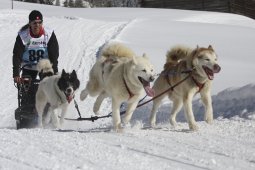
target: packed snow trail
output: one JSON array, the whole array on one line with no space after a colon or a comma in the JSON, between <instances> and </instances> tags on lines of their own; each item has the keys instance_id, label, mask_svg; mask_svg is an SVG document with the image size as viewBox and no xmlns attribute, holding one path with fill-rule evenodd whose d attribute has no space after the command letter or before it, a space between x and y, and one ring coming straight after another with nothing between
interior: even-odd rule
<instances>
[{"instance_id":1,"label":"packed snow trail","mask_svg":"<svg viewBox=\"0 0 255 170\"><path fill-rule=\"evenodd\" d=\"M134 127L126 129L124 133L119 133L111 132L110 127L82 130L78 131L68 130L56 131L48 129L24 129L20 130L2 129L0 135L0 169L21 169L37 169L59 169L63 170L76 169L119 169L119 164L124 169L145 169L149 170L160 169L201 169L205 170L210 169L220 169L227 166L227 169L242 169L251 170L255 167L254 142L255 126L252 121L248 121L240 126L241 119L235 120L216 120L214 125L210 126L203 122L199 122L200 132L192 132L184 130L187 125L183 123L179 124L178 128L173 129L168 126L163 124L160 129L143 129L142 125L138 123ZM34 157L32 161L28 158Z\"/></svg>"}]
</instances>

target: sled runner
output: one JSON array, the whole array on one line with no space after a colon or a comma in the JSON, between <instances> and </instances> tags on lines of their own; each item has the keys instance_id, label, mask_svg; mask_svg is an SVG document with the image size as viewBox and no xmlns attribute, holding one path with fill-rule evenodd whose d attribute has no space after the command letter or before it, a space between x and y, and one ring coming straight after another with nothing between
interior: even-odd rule
<instances>
[{"instance_id":1,"label":"sled runner","mask_svg":"<svg viewBox=\"0 0 255 170\"><path fill-rule=\"evenodd\" d=\"M25 128L32 128L36 126L38 117L35 107L35 97L36 93L40 80L36 79L33 79L29 76L25 76L27 77L21 77L21 83L15 83L15 86L18 90L18 107L15 111L16 128L18 129Z\"/></svg>"}]
</instances>

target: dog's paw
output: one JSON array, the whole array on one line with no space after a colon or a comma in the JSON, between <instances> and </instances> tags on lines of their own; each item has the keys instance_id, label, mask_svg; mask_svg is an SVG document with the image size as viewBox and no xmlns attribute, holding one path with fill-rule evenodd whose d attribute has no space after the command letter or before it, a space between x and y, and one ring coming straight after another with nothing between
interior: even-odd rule
<instances>
[{"instance_id":1,"label":"dog's paw","mask_svg":"<svg viewBox=\"0 0 255 170\"><path fill-rule=\"evenodd\" d=\"M131 125L128 121L128 123L123 123L122 126L123 130L124 128L127 129L131 129Z\"/></svg>"},{"instance_id":2,"label":"dog's paw","mask_svg":"<svg viewBox=\"0 0 255 170\"><path fill-rule=\"evenodd\" d=\"M82 101L86 99L87 95L88 95L87 90L83 90L80 95L80 100Z\"/></svg>"},{"instance_id":3,"label":"dog's paw","mask_svg":"<svg viewBox=\"0 0 255 170\"><path fill-rule=\"evenodd\" d=\"M203 119L209 124L212 124L213 120L213 117L211 116L207 116Z\"/></svg>"},{"instance_id":4,"label":"dog's paw","mask_svg":"<svg viewBox=\"0 0 255 170\"><path fill-rule=\"evenodd\" d=\"M178 126L177 125L177 124L176 120L172 119L170 119L170 124L174 127Z\"/></svg>"},{"instance_id":5,"label":"dog's paw","mask_svg":"<svg viewBox=\"0 0 255 170\"><path fill-rule=\"evenodd\" d=\"M122 121L122 122L124 126L128 126L129 122L129 119L126 117L124 117Z\"/></svg>"},{"instance_id":6,"label":"dog's paw","mask_svg":"<svg viewBox=\"0 0 255 170\"><path fill-rule=\"evenodd\" d=\"M115 126L114 125L113 130L114 132L121 133L123 132L123 128L121 124L119 124Z\"/></svg>"},{"instance_id":7,"label":"dog's paw","mask_svg":"<svg viewBox=\"0 0 255 170\"><path fill-rule=\"evenodd\" d=\"M100 115L100 112L98 111L93 113L97 116Z\"/></svg>"},{"instance_id":8,"label":"dog's paw","mask_svg":"<svg viewBox=\"0 0 255 170\"><path fill-rule=\"evenodd\" d=\"M156 122L152 121L150 123L150 128L155 128L156 126Z\"/></svg>"},{"instance_id":9,"label":"dog's paw","mask_svg":"<svg viewBox=\"0 0 255 170\"><path fill-rule=\"evenodd\" d=\"M113 130L117 133L123 133L124 131L124 129L122 128L117 128L119 129L115 129Z\"/></svg>"},{"instance_id":10,"label":"dog's paw","mask_svg":"<svg viewBox=\"0 0 255 170\"><path fill-rule=\"evenodd\" d=\"M149 123L151 127L157 126L156 125L156 118L150 117L150 119Z\"/></svg>"},{"instance_id":11,"label":"dog's paw","mask_svg":"<svg viewBox=\"0 0 255 170\"><path fill-rule=\"evenodd\" d=\"M213 122L213 120L211 119L207 119L205 120L208 124L212 124Z\"/></svg>"},{"instance_id":12,"label":"dog's paw","mask_svg":"<svg viewBox=\"0 0 255 170\"><path fill-rule=\"evenodd\" d=\"M193 123L190 123L189 125L189 129L193 131L197 131L199 129L197 125Z\"/></svg>"}]
</instances>

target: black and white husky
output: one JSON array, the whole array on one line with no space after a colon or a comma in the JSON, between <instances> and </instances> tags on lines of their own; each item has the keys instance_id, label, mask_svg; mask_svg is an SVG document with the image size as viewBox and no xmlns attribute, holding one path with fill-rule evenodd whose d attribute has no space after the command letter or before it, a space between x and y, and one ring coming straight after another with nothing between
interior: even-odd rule
<instances>
[{"instance_id":1,"label":"black and white husky","mask_svg":"<svg viewBox=\"0 0 255 170\"><path fill-rule=\"evenodd\" d=\"M72 73L66 73L64 69L63 68L61 75L55 75L48 77L44 78L40 83L36 94L36 107L38 114L38 125L39 127L43 127L43 122L42 118L45 106L49 102L50 106L45 117L44 122L45 124L49 123L50 119L51 118L52 118L52 122L55 128L60 128L63 123L66 112L69 104L72 100L74 96L75 91L79 88L80 82L77 77L75 70L72 71ZM61 109L61 116L60 121L59 123L58 114L58 110Z\"/></svg>"}]
</instances>

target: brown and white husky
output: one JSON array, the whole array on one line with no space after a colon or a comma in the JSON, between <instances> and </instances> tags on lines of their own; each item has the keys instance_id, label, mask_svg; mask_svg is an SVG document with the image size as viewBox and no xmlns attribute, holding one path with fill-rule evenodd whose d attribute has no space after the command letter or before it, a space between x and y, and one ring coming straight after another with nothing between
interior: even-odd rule
<instances>
[{"instance_id":1,"label":"brown and white husky","mask_svg":"<svg viewBox=\"0 0 255 170\"><path fill-rule=\"evenodd\" d=\"M156 112L163 98L167 96L173 103L173 105L170 117L170 123L174 126L176 126L176 115L184 105L184 110L187 121L191 130L198 130L194 116L192 108L192 100L195 94L199 93L205 108L205 112L204 119L207 123L212 123L213 119L213 112L211 96L211 83L214 77L214 73L218 73L221 69L217 62L217 56L214 50L211 45L208 48L198 47L194 49L184 46L177 46L168 51L166 57L166 61L163 72L161 74L156 80L153 87L155 91L155 96L159 94L183 80L187 77L187 79L181 83L172 90L157 98L153 102L153 107L151 112L150 121L151 127L155 126L156 122ZM186 73L180 73L187 71L189 70L192 72Z\"/></svg>"}]
</instances>

